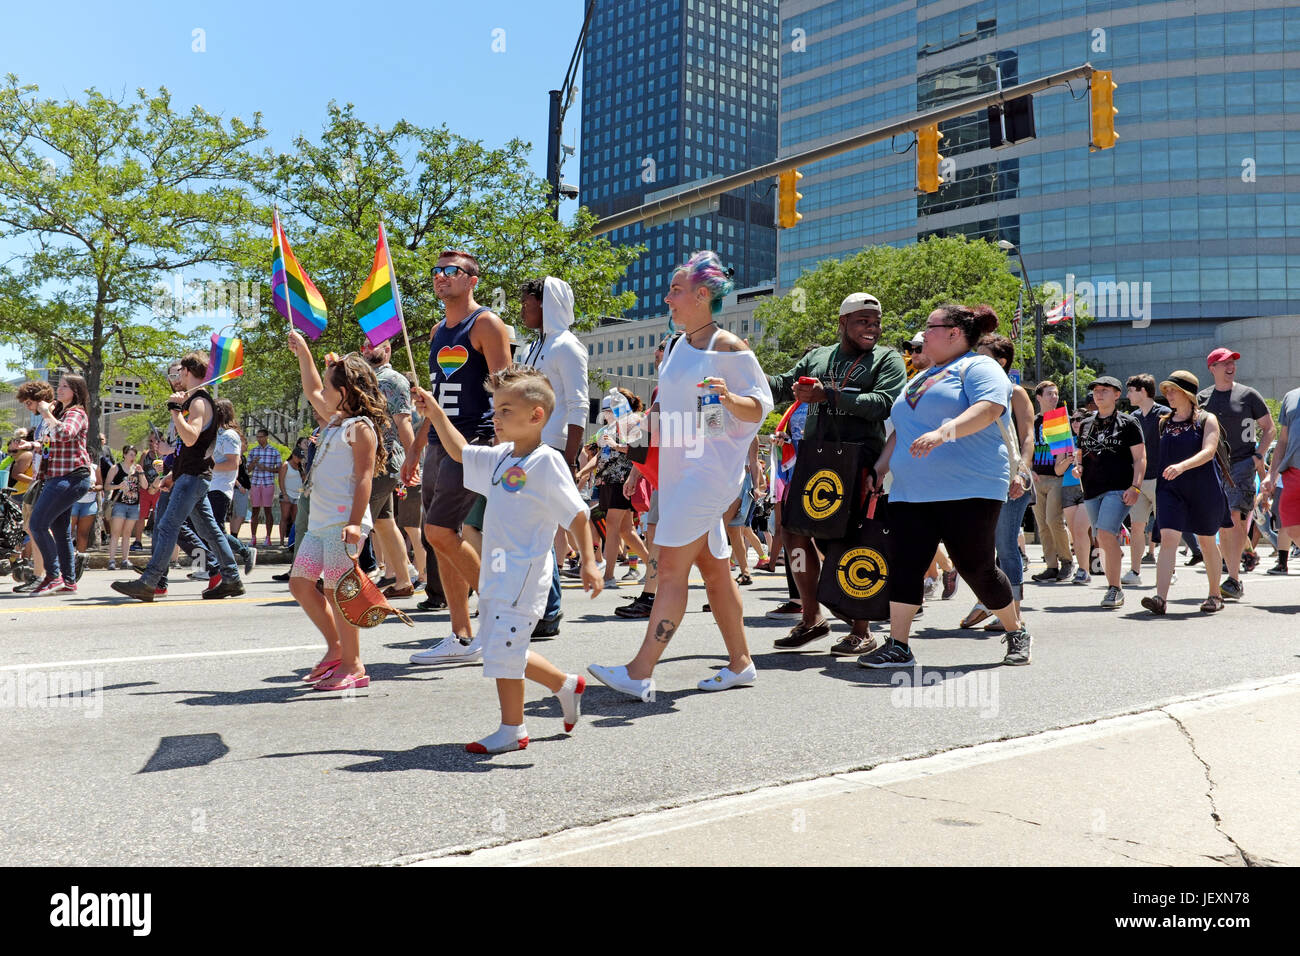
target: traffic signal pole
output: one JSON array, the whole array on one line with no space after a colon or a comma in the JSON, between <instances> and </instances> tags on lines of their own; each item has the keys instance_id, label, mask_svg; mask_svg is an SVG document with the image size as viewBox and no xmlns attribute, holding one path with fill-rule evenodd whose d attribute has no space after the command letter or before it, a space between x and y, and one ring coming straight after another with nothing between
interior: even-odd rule
<instances>
[{"instance_id":1,"label":"traffic signal pole","mask_svg":"<svg viewBox=\"0 0 1300 956\"><path fill-rule=\"evenodd\" d=\"M1080 66L1016 86L975 97L905 120L874 129L859 135L784 158L697 186L693 186L635 208L600 219L593 228L592 235L603 234L722 194L734 189L834 156L961 116L1065 84L1074 79L1090 79L1096 71L1089 62Z\"/></svg>"}]
</instances>

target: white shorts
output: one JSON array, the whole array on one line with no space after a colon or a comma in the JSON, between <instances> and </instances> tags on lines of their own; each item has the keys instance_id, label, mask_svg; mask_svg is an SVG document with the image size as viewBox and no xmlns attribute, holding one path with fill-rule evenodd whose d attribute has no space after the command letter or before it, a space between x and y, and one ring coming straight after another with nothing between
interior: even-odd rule
<instances>
[{"instance_id":1,"label":"white shorts","mask_svg":"<svg viewBox=\"0 0 1300 956\"><path fill-rule=\"evenodd\" d=\"M524 679L531 636L540 618L528 608L517 608L506 602L485 599L480 601L479 614L479 636L483 649L483 677L495 679Z\"/></svg>"},{"instance_id":2,"label":"white shorts","mask_svg":"<svg viewBox=\"0 0 1300 956\"><path fill-rule=\"evenodd\" d=\"M343 575L353 568L353 564L341 536L346 524L336 523L305 533L298 545L290 576L306 578L312 581L323 578L323 586L328 590L333 590Z\"/></svg>"}]
</instances>

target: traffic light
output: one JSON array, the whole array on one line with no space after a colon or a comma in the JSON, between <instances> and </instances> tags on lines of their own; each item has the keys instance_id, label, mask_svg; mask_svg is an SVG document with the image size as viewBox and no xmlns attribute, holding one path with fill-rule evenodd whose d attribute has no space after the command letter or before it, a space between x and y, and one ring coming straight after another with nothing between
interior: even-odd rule
<instances>
[{"instance_id":1,"label":"traffic light","mask_svg":"<svg viewBox=\"0 0 1300 956\"><path fill-rule=\"evenodd\" d=\"M1090 86L1091 90L1091 130L1090 151L1112 148L1119 137L1116 133L1114 119L1118 112L1113 103L1113 95L1117 85L1113 82L1111 71L1098 70L1092 74Z\"/></svg>"},{"instance_id":2,"label":"traffic light","mask_svg":"<svg viewBox=\"0 0 1300 956\"><path fill-rule=\"evenodd\" d=\"M802 219L802 215L797 211L797 201L803 197L797 190L797 182L804 176L796 170L792 170L778 175L778 228L790 228L794 226Z\"/></svg>"},{"instance_id":3,"label":"traffic light","mask_svg":"<svg viewBox=\"0 0 1300 956\"><path fill-rule=\"evenodd\" d=\"M939 173L939 165L944 159L938 152L938 142L942 137L936 123L917 129L917 191L923 193L935 193L944 181Z\"/></svg>"}]
</instances>

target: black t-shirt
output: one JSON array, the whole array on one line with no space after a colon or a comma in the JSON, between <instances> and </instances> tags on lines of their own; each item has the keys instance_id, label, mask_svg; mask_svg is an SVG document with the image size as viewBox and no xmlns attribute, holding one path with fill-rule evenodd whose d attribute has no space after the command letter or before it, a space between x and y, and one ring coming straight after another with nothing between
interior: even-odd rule
<instances>
[{"instance_id":1,"label":"black t-shirt","mask_svg":"<svg viewBox=\"0 0 1300 956\"><path fill-rule=\"evenodd\" d=\"M1138 421L1143 433L1146 452L1146 467L1144 479L1157 479L1160 473L1159 460L1160 439L1159 434L1159 421L1161 416L1170 414L1171 409L1156 402L1148 414L1144 415L1136 407L1131 414Z\"/></svg>"},{"instance_id":2,"label":"black t-shirt","mask_svg":"<svg viewBox=\"0 0 1300 956\"><path fill-rule=\"evenodd\" d=\"M1259 392L1250 387L1234 383L1229 391L1220 391L1212 386L1197 393L1198 404L1202 408L1215 415L1219 422L1222 436L1228 444L1230 460L1234 463L1251 457L1256 453L1258 428L1256 421L1270 415L1267 405Z\"/></svg>"},{"instance_id":3,"label":"black t-shirt","mask_svg":"<svg viewBox=\"0 0 1300 956\"><path fill-rule=\"evenodd\" d=\"M212 397L204 390L199 390L182 404L182 412L188 411L194 401L199 398L205 399L208 405L209 418L194 445L182 445L176 457L174 471L174 475L194 475L211 479L213 461L210 456L215 444L218 430L216 424Z\"/></svg>"},{"instance_id":4,"label":"black t-shirt","mask_svg":"<svg viewBox=\"0 0 1300 956\"><path fill-rule=\"evenodd\" d=\"M110 452L105 451L101 456L99 460L100 484L102 485L106 484L106 479L108 474L116 463Z\"/></svg>"},{"instance_id":5,"label":"black t-shirt","mask_svg":"<svg viewBox=\"0 0 1300 956\"><path fill-rule=\"evenodd\" d=\"M1133 485L1133 459L1131 447L1144 444L1143 428L1133 416L1117 411L1109 418L1103 419L1096 413L1090 414L1079 426L1079 447L1082 454L1082 484L1085 500L1094 498L1111 491L1124 491Z\"/></svg>"}]
</instances>

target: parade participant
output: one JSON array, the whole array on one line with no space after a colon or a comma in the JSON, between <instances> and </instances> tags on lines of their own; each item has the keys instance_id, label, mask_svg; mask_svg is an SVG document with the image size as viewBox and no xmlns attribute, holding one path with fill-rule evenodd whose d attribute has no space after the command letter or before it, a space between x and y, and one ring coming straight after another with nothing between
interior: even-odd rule
<instances>
[{"instance_id":1,"label":"parade participant","mask_svg":"<svg viewBox=\"0 0 1300 956\"><path fill-rule=\"evenodd\" d=\"M1009 483L1008 496L999 513L995 533L995 552L998 566L1007 577L1014 596L1017 616L1020 612L1020 602L1023 598L1023 565L1018 540L1027 507L1031 503L1033 481L1030 470L1033 452L1033 406L1026 391L1013 383L1011 401L1013 427L1011 434L1019 443L1020 468ZM1014 360L1015 348L1013 340L991 332L980 339L978 353L993 358L1005 372L1009 371ZM969 628L982 619L977 612L988 611L978 604L961 624ZM999 631L1004 627L999 620L986 625L986 630ZM989 307L976 307L977 316L993 312Z\"/></svg>"},{"instance_id":2,"label":"parade participant","mask_svg":"<svg viewBox=\"0 0 1300 956\"><path fill-rule=\"evenodd\" d=\"M1083 490L1080 478L1081 469L1075 465L1073 455L1064 452L1056 456L1056 473L1061 479L1061 504L1074 551L1076 568L1072 584L1087 585L1091 583L1090 565L1092 548L1091 526L1087 509L1083 504ZM1078 442L1078 429L1085 416L1081 411L1075 411L1071 417L1071 426L1076 446Z\"/></svg>"},{"instance_id":3,"label":"parade participant","mask_svg":"<svg viewBox=\"0 0 1300 956\"><path fill-rule=\"evenodd\" d=\"M252 544L256 545L258 541L257 527L260 512L264 517L266 528L265 548L270 548L273 525L272 510L274 502L276 478L282 467L282 455L276 447L269 445L269 431L265 428L259 428L256 434L257 445L248 452L248 468L251 482L250 491ZM282 545L284 532L282 528Z\"/></svg>"},{"instance_id":4,"label":"parade participant","mask_svg":"<svg viewBox=\"0 0 1300 956\"><path fill-rule=\"evenodd\" d=\"M145 483L144 469L137 461L138 451L134 445L125 445L122 450L122 460L113 466L106 479L106 490L109 496L110 518L110 531L108 541L108 570L116 570L115 552L120 553L123 566L129 566L127 540L139 514L141 493Z\"/></svg>"},{"instance_id":5,"label":"parade participant","mask_svg":"<svg viewBox=\"0 0 1300 956\"><path fill-rule=\"evenodd\" d=\"M224 531L217 524L207 497L212 475L212 454L218 434L218 423L211 396L202 385L206 380L208 356L192 351L181 360L181 389L171 395L167 402L172 424L182 444L173 463L173 482L165 511L157 522L150 561L139 580L112 582L115 591L141 601L153 602L159 584L165 580L168 558L187 519L205 547L215 555L221 579L202 593L205 599L217 599L244 594L244 587Z\"/></svg>"},{"instance_id":6,"label":"parade participant","mask_svg":"<svg viewBox=\"0 0 1300 956\"><path fill-rule=\"evenodd\" d=\"M1265 476L1264 454L1274 439L1275 425L1266 404L1258 391L1236 381L1236 363L1241 354L1226 348L1216 348L1207 357L1207 364L1215 383L1197 394L1198 405L1215 416L1228 447L1232 485L1226 489L1234 525L1220 534L1221 551L1228 571L1221 588L1223 598L1237 600L1245 594L1240 575L1243 565L1243 553L1247 545L1246 521L1254 506L1256 476ZM1251 570L1259 562L1252 552L1246 571Z\"/></svg>"},{"instance_id":7,"label":"parade participant","mask_svg":"<svg viewBox=\"0 0 1300 956\"><path fill-rule=\"evenodd\" d=\"M280 492L279 498L280 508L280 543L282 548L293 539L293 530L304 479L304 462L296 446L281 465L276 477Z\"/></svg>"},{"instance_id":8,"label":"parade participant","mask_svg":"<svg viewBox=\"0 0 1300 956\"><path fill-rule=\"evenodd\" d=\"M245 574L251 574L256 561L257 549L243 544L234 532L226 533L227 517L234 495L234 489L240 469L244 437L235 415L233 404L227 399L216 399L213 404L218 426L218 433L213 452L213 473L208 492L208 500L215 520L235 556L243 563ZM218 572L215 560L210 552L206 563L211 585L216 583L213 579Z\"/></svg>"},{"instance_id":9,"label":"parade participant","mask_svg":"<svg viewBox=\"0 0 1300 956\"><path fill-rule=\"evenodd\" d=\"M1300 387L1286 393L1281 400L1279 419L1280 429L1267 475L1261 489L1266 497L1278 496L1277 509L1280 527L1277 549L1277 563L1270 573L1288 573L1288 542L1300 541L1300 430Z\"/></svg>"},{"instance_id":10,"label":"parade participant","mask_svg":"<svg viewBox=\"0 0 1300 956\"><path fill-rule=\"evenodd\" d=\"M372 476L384 466L385 452L379 436L387 424L385 403L370 365L355 352L327 365L323 378L318 372L306 342L297 331L289 331L288 346L297 358L303 390L316 414L328 422L321 434L308 481L311 504L308 528L298 544L289 582L291 593L326 640L326 653L303 680L322 692L366 688L370 680L360 659L359 629L348 621L336 606L334 592L340 578L354 567L346 548L358 548L373 526L369 506ZM315 589L318 579L323 582L323 591Z\"/></svg>"},{"instance_id":11,"label":"parade participant","mask_svg":"<svg viewBox=\"0 0 1300 956\"><path fill-rule=\"evenodd\" d=\"M53 404L37 397L35 390L19 391L20 399L28 410L41 416L46 449L39 442L29 442L27 447L42 456L39 474L42 480L39 495L34 504L29 521L30 532L43 560L44 575L29 593L34 596L55 591L76 592L75 569L70 530L70 515L75 504L93 486L92 463L87 446L89 393L84 377L69 374L61 376Z\"/></svg>"},{"instance_id":12,"label":"parade participant","mask_svg":"<svg viewBox=\"0 0 1300 956\"><path fill-rule=\"evenodd\" d=\"M632 519L632 505L624 487L633 472L632 463L627 454L627 446L619 444L613 433L614 418L610 400L608 396L602 398L601 415L607 427L599 453L586 467L593 470L595 479L599 487L599 507L604 511L606 528L603 567L605 588L619 587L615 576L621 544L626 543L629 550L645 561L650 560L645 544L636 532ZM620 392L628 403L633 414L639 415L644 407L641 399L628 390L620 388Z\"/></svg>"},{"instance_id":13,"label":"parade participant","mask_svg":"<svg viewBox=\"0 0 1300 956\"><path fill-rule=\"evenodd\" d=\"M499 316L473 300L480 273L479 262L467 252L449 249L440 255L434 272L434 291L444 306L444 318L431 330L429 360L431 391L457 430L469 443L489 444L492 437L491 400L484 383L489 375L511 365L509 333ZM476 660L480 652L467 650L472 638L469 603L469 591L479 576L479 557L460 532L477 496L464 487L461 463L449 455L431 426L416 436L411 455L401 467L404 481L420 465L422 472L422 500L424 508L424 537L436 559L443 594L448 605L452 634L431 648L411 656L412 663L438 663L444 660Z\"/></svg>"},{"instance_id":14,"label":"parade participant","mask_svg":"<svg viewBox=\"0 0 1300 956\"><path fill-rule=\"evenodd\" d=\"M576 473L576 461L582 446L588 415L588 355L586 349L570 330L573 320L574 295L571 286L560 278L549 276L525 282L521 291L521 319L525 327L539 334L521 353L520 363L540 370L551 384L557 399L557 410L548 420L542 441L559 452L572 472ZM558 554L545 614L534 636L556 636L559 632L559 621L561 617L559 559L563 554Z\"/></svg>"},{"instance_id":15,"label":"parade participant","mask_svg":"<svg viewBox=\"0 0 1300 956\"><path fill-rule=\"evenodd\" d=\"M1037 532L1047 567L1043 571L1031 576L1032 581L1040 583L1070 582L1073 569L1061 498L1061 478L1056 468L1056 459L1043 435L1043 414L1055 409L1059 403L1059 392L1055 383L1049 380L1038 382L1034 394L1040 410L1034 421L1035 447L1032 468L1035 485L1035 496L1033 510Z\"/></svg>"},{"instance_id":16,"label":"parade participant","mask_svg":"<svg viewBox=\"0 0 1300 956\"><path fill-rule=\"evenodd\" d=\"M653 669L681 623L685 612L690 568L698 567L704 580L711 610L727 647L728 663L714 676L699 682L700 690L721 690L755 681L756 672L745 637L740 591L730 575L727 543L722 518L734 498L717 490L739 488L747 451L772 403L770 388L754 356L742 340L718 327L715 317L733 286L730 269L725 271L715 252L699 251L673 273L666 301L674 322L686 332L661 365L657 407L651 409L652 428L658 426L660 514L657 529L659 585L641 649L626 666L590 665L587 671L613 689L648 701L654 695ZM702 416L703 399L717 397L722 414Z\"/></svg>"},{"instance_id":17,"label":"parade participant","mask_svg":"<svg viewBox=\"0 0 1300 956\"><path fill-rule=\"evenodd\" d=\"M413 408L409 383L404 375L391 366L391 342L384 342L377 346L364 346L361 354L372 366L381 392L385 399L390 424L383 436L387 457L384 472L373 479L370 505L374 526L374 535L384 556L387 573L395 580L382 591L387 599L412 597L415 590L409 571L405 545L394 510L395 493L400 481L400 473L408 453L413 449L415 438L411 422Z\"/></svg>"},{"instance_id":18,"label":"parade participant","mask_svg":"<svg viewBox=\"0 0 1300 956\"><path fill-rule=\"evenodd\" d=\"M862 444L861 468L870 470L886 442L885 420L889 417L890 408L907 380L902 357L890 347L877 347L881 333L882 307L874 295L857 291L844 298L839 307L837 344L808 351L788 373L766 377L775 401L799 400L810 407L804 429L805 438L823 434L828 440ZM794 650L831 633L830 624L821 615L817 594L821 568L818 550L825 551L830 541L817 541L793 531L785 527L787 557L801 599L802 619L785 638L778 639L774 645L781 650ZM832 654L860 654L871 642L868 620L854 620L849 635L832 647ZM805 492L803 488L791 487L786 496L790 502ZM783 515L788 523L791 511L787 508ZM814 379L810 385L800 379Z\"/></svg>"},{"instance_id":19,"label":"parade participant","mask_svg":"<svg viewBox=\"0 0 1300 956\"><path fill-rule=\"evenodd\" d=\"M1011 435L1012 384L996 361L972 351L982 336L996 328L997 320L990 309L978 313L958 304L944 304L927 318L925 351L935 364L912 378L891 408L893 431L869 481L869 490L881 487L892 470L888 520L894 551L890 573L890 636L883 646L858 659L859 665L870 668L910 667L917 663L909 646L910 627L922 601L923 575L941 539L956 568L983 606L991 610L1006 630L1003 641L1009 645L1003 664L1030 664L1031 636L1018 616L1010 583L995 561L995 528L1012 479L1004 434Z\"/></svg>"},{"instance_id":20,"label":"parade participant","mask_svg":"<svg viewBox=\"0 0 1300 956\"><path fill-rule=\"evenodd\" d=\"M516 365L492 374L487 387L493 398L492 424L498 444L491 447L470 444L429 392L415 388L415 402L436 431L447 456L462 465L466 486L487 498L483 531L483 549L493 559L482 565L478 580L480 631L471 646L483 656L483 677L496 680L502 723L494 733L465 747L471 753L492 754L525 749L530 741L524 722L525 678L545 685L559 700L566 732L575 728L586 681L581 675L564 673L529 647L531 634L544 613L552 576L554 528L560 524L570 528L579 542L584 588L594 596L601 591L600 573L594 560L586 507L576 489L571 470L561 454L541 441L548 421L555 410L556 397L544 375L535 368Z\"/></svg>"},{"instance_id":21,"label":"parade participant","mask_svg":"<svg viewBox=\"0 0 1300 956\"><path fill-rule=\"evenodd\" d=\"M1121 576L1123 557L1119 536L1125 518L1141 493L1141 485L1146 468L1146 450L1143 432L1137 420L1117 409L1121 385L1117 378L1102 375L1093 381L1089 391L1098 409L1080 424L1075 460L1081 466L1080 477L1084 494L1084 504L1101 549L1104 571L1109 585L1100 607L1114 609L1124 606L1124 597Z\"/></svg>"},{"instance_id":22,"label":"parade participant","mask_svg":"<svg viewBox=\"0 0 1300 956\"><path fill-rule=\"evenodd\" d=\"M1161 545L1158 558L1156 594L1144 597L1140 604L1155 615L1165 615L1180 540L1186 531L1196 535L1206 559L1206 572L1209 595L1199 608L1209 614L1223 609L1220 580L1221 568L1216 536L1231 525L1227 498L1215 459L1219 441L1220 426L1215 416L1196 407L1198 380L1192 373L1180 370L1170 374L1159 386L1172 411L1161 418L1159 425L1159 473L1156 510Z\"/></svg>"},{"instance_id":23,"label":"parade participant","mask_svg":"<svg viewBox=\"0 0 1300 956\"><path fill-rule=\"evenodd\" d=\"M1141 586L1140 568L1148 546L1147 524L1149 519L1155 512L1155 499L1157 482L1161 467L1159 460L1159 421L1171 410L1155 401L1156 381L1150 373L1130 376L1126 383L1128 399L1133 410L1131 414L1138 422L1143 432L1147 463L1139 497L1131 511L1130 552L1130 571L1120 580L1123 586Z\"/></svg>"}]
</instances>

